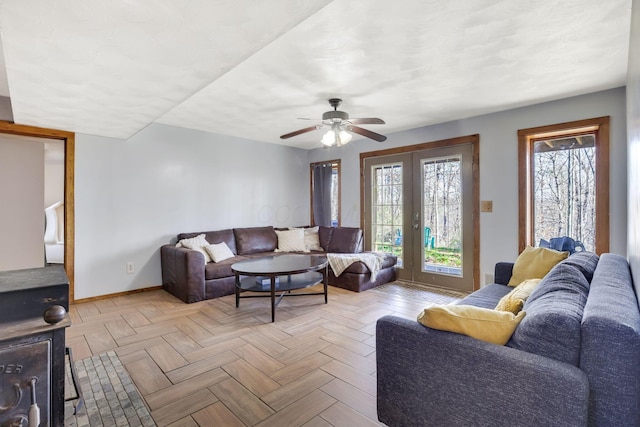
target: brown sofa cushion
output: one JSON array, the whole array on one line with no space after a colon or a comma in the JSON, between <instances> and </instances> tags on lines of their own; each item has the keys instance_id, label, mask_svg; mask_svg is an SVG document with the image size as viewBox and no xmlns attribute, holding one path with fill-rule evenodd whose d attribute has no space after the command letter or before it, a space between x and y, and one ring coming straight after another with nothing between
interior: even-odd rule
<instances>
[{"instance_id":1,"label":"brown sofa cushion","mask_svg":"<svg viewBox=\"0 0 640 427\"><path fill-rule=\"evenodd\" d=\"M328 251L328 249L331 237L333 231L333 227L321 226L319 226L319 235L320 245L323 249L324 251Z\"/></svg>"},{"instance_id":2,"label":"brown sofa cushion","mask_svg":"<svg viewBox=\"0 0 640 427\"><path fill-rule=\"evenodd\" d=\"M348 267L343 274L345 273L364 274L369 274L370 272L369 268L365 264L361 262L355 262ZM397 256L385 255L382 265L382 269L390 267L396 264L397 260Z\"/></svg>"},{"instance_id":3,"label":"brown sofa cushion","mask_svg":"<svg viewBox=\"0 0 640 427\"><path fill-rule=\"evenodd\" d=\"M362 237L362 231L360 228L348 227L333 228L327 251L330 253L354 253L362 251L361 243Z\"/></svg>"},{"instance_id":4,"label":"brown sofa cushion","mask_svg":"<svg viewBox=\"0 0 640 427\"><path fill-rule=\"evenodd\" d=\"M277 236L273 227L269 226L267 227L235 228L234 230L237 252L238 255L242 255L263 252L273 252L277 247Z\"/></svg>"},{"instance_id":5,"label":"brown sofa cushion","mask_svg":"<svg viewBox=\"0 0 640 427\"><path fill-rule=\"evenodd\" d=\"M205 238L210 244L214 244L223 242L227 244L227 245L234 254L237 254L236 243L234 234L232 229L223 229L225 230L210 231L206 232L188 233L182 233L177 236L178 241L183 239L195 237L200 234L205 234Z\"/></svg>"},{"instance_id":6,"label":"brown sofa cushion","mask_svg":"<svg viewBox=\"0 0 640 427\"><path fill-rule=\"evenodd\" d=\"M247 259L246 257L237 256L215 263L207 263L205 266L205 280L209 280L223 278L231 276L235 276L231 269L232 264Z\"/></svg>"}]
</instances>

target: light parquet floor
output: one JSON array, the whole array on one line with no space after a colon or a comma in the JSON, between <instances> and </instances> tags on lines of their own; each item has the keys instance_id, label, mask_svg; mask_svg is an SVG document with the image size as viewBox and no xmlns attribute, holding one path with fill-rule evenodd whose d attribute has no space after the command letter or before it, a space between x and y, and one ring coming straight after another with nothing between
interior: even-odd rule
<instances>
[{"instance_id":1,"label":"light parquet floor","mask_svg":"<svg viewBox=\"0 0 640 427\"><path fill-rule=\"evenodd\" d=\"M324 304L323 296L285 297L276 310L276 322L271 324L269 298L242 299L236 309L234 295L187 305L162 289L73 305L70 310L72 325L67 332L67 342L77 360L111 350L115 351L135 383L159 426L351 426L370 426L381 425L377 420L376 405L375 323L379 317L389 314L414 319L421 310L431 303L428 296L421 298L414 292L409 295L371 290L360 294L329 286L329 304Z\"/></svg>"}]
</instances>

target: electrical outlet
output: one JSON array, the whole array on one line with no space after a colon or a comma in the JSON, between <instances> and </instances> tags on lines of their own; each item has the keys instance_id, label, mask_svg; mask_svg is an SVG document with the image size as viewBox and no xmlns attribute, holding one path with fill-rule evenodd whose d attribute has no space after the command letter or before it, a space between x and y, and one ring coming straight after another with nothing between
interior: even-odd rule
<instances>
[{"instance_id":1,"label":"electrical outlet","mask_svg":"<svg viewBox=\"0 0 640 427\"><path fill-rule=\"evenodd\" d=\"M126 270L128 274L133 274L135 271L135 266L134 262L128 262L126 265Z\"/></svg>"},{"instance_id":2,"label":"electrical outlet","mask_svg":"<svg viewBox=\"0 0 640 427\"><path fill-rule=\"evenodd\" d=\"M481 201L481 212L492 212L493 210L493 202L491 201Z\"/></svg>"}]
</instances>

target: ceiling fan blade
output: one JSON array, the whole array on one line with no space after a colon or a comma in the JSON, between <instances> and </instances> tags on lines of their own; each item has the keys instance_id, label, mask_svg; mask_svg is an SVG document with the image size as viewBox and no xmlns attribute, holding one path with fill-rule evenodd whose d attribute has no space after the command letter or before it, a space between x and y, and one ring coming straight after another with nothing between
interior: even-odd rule
<instances>
[{"instance_id":1,"label":"ceiling fan blade","mask_svg":"<svg viewBox=\"0 0 640 427\"><path fill-rule=\"evenodd\" d=\"M353 124L385 124L385 123L382 119L376 118L355 118L347 120Z\"/></svg>"},{"instance_id":2,"label":"ceiling fan blade","mask_svg":"<svg viewBox=\"0 0 640 427\"><path fill-rule=\"evenodd\" d=\"M386 136L376 133L360 127L356 126L350 126L346 129L348 130L366 137L375 140L379 142L384 142L387 138Z\"/></svg>"},{"instance_id":3,"label":"ceiling fan blade","mask_svg":"<svg viewBox=\"0 0 640 427\"><path fill-rule=\"evenodd\" d=\"M302 129L280 136L281 139L285 139L293 137L298 135L316 130L322 128L322 126L320 125L315 125L310 127Z\"/></svg>"}]
</instances>

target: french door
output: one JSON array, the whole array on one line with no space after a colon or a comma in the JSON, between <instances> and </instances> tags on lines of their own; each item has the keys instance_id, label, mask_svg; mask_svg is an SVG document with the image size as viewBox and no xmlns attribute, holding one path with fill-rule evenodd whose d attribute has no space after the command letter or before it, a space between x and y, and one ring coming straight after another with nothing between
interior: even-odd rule
<instances>
[{"instance_id":1,"label":"french door","mask_svg":"<svg viewBox=\"0 0 640 427\"><path fill-rule=\"evenodd\" d=\"M398 256L398 277L402 279L465 291L473 291L477 260L475 255L474 214L476 216L474 182L474 144L466 143L382 156L364 158L364 180L365 246L372 251L391 252Z\"/></svg>"}]
</instances>

